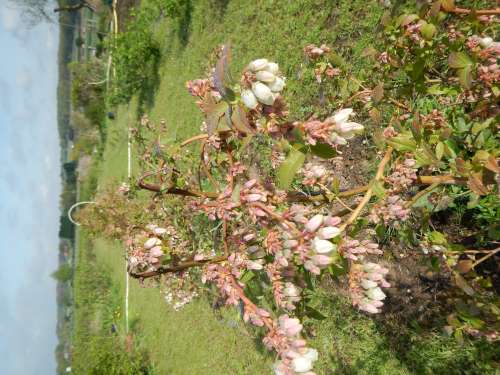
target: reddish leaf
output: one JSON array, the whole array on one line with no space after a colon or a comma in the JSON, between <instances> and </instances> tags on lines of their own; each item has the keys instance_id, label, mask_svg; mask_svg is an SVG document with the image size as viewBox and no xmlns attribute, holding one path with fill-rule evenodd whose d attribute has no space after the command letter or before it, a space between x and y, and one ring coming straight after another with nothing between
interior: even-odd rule
<instances>
[{"instance_id":1,"label":"reddish leaf","mask_svg":"<svg viewBox=\"0 0 500 375\"><path fill-rule=\"evenodd\" d=\"M488 190L484 185L482 181L482 174L480 173L471 173L468 180L467 184L470 189L475 193L479 195L484 195L488 194Z\"/></svg>"},{"instance_id":2,"label":"reddish leaf","mask_svg":"<svg viewBox=\"0 0 500 375\"><path fill-rule=\"evenodd\" d=\"M384 90L383 83L379 83L372 91L372 98L376 104L377 103L380 102L384 95Z\"/></svg>"}]
</instances>

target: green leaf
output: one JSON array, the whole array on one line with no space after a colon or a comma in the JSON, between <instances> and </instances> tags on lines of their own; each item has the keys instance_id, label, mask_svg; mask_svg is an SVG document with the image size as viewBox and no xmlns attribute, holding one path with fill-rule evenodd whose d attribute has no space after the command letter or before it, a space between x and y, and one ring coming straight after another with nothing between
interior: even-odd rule
<instances>
[{"instance_id":1,"label":"green leaf","mask_svg":"<svg viewBox=\"0 0 500 375\"><path fill-rule=\"evenodd\" d=\"M462 52L455 52L451 53L448 59L448 63L451 68L458 69L464 68L473 64L472 60L470 58L466 53Z\"/></svg>"},{"instance_id":2,"label":"green leaf","mask_svg":"<svg viewBox=\"0 0 500 375\"><path fill-rule=\"evenodd\" d=\"M313 154L321 158L325 159L329 159L334 157L338 154L334 148L327 144L321 143L317 143L316 145L310 146L310 149Z\"/></svg>"},{"instance_id":3,"label":"green leaf","mask_svg":"<svg viewBox=\"0 0 500 375\"><path fill-rule=\"evenodd\" d=\"M441 160L443 156L444 152L444 146L443 142L439 142L436 146L436 156L438 160Z\"/></svg>"},{"instance_id":4,"label":"green leaf","mask_svg":"<svg viewBox=\"0 0 500 375\"><path fill-rule=\"evenodd\" d=\"M385 195L385 189L382 182L377 180L372 183L372 190L377 197L379 198L383 198Z\"/></svg>"},{"instance_id":5,"label":"green leaf","mask_svg":"<svg viewBox=\"0 0 500 375\"><path fill-rule=\"evenodd\" d=\"M288 189L290 186L296 173L302 166L305 160L305 154L295 148L291 148L288 156L284 162L280 166L277 173L278 183L279 187L283 189Z\"/></svg>"},{"instance_id":6,"label":"green leaf","mask_svg":"<svg viewBox=\"0 0 500 375\"><path fill-rule=\"evenodd\" d=\"M428 239L432 244L441 245L445 245L447 244L447 240L444 234L440 232L436 231L433 231L427 234Z\"/></svg>"},{"instance_id":7,"label":"green leaf","mask_svg":"<svg viewBox=\"0 0 500 375\"><path fill-rule=\"evenodd\" d=\"M396 21L397 26L404 26L411 23L412 22L419 19L419 16L416 14L404 14L400 16Z\"/></svg>"},{"instance_id":8,"label":"green leaf","mask_svg":"<svg viewBox=\"0 0 500 375\"><path fill-rule=\"evenodd\" d=\"M490 119L489 120L486 121L481 123L475 123L472 127L471 131L473 135L476 135L483 130L488 128L491 122ZM492 121L494 119L492 118L491 118Z\"/></svg>"},{"instance_id":9,"label":"green leaf","mask_svg":"<svg viewBox=\"0 0 500 375\"><path fill-rule=\"evenodd\" d=\"M249 281L255 277L255 273L253 271L249 271L247 270L239 280L240 281L245 284L249 282Z\"/></svg>"},{"instance_id":10,"label":"green leaf","mask_svg":"<svg viewBox=\"0 0 500 375\"><path fill-rule=\"evenodd\" d=\"M434 24L430 23L426 23L421 27L420 31L425 40L432 40L437 30L436 26Z\"/></svg>"},{"instance_id":11,"label":"green leaf","mask_svg":"<svg viewBox=\"0 0 500 375\"><path fill-rule=\"evenodd\" d=\"M459 81L462 86L463 87L467 89L471 88L472 80L472 65L470 65L458 70L457 72Z\"/></svg>"},{"instance_id":12,"label":"green leaf","mask_svg":"<svg viewBox=\"0 0 500 375\"><path fill-rule=\"evenodd\" d=\"M406 132L407 133L402 133L399 135L395 137L393 137L387 140L387 143L391 146L398 151L410 151L414 152L416 150L417 146L417 145L415 141L412 137L410 133Z\"/></svg>"},{"instance_id":13,"label":"green leaf","mask_svg":"<svg viewBox=\"0 0 500 375\"><path fill-rule=\"evenodd\" d=\"M306 305L305 308L305 312L308 317L318 320L323 320L327 317L314 308L308 305Z\"/></svg>"}]
</instances>

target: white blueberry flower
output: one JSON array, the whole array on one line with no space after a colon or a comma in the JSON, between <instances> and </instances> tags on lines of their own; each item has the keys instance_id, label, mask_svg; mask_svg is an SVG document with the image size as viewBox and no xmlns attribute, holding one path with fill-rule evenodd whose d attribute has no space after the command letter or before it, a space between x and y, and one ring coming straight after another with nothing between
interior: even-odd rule
<instances>
[{"instance_id":1,"label":"white blueberry flower","mask_svg":"<svg viewBox=\"0 0 500 375\"><path fill-rule=\"evenodd\" d=\"M306 358L302 356L299 357L295 358L293 358L291 366L293 371L297 373L305 373L311 370L313 366L312 365L312 361L308 358Z\"/></svg>"},{"instance_id":2,"label":"white blueberry flower","mask_svg":"<svg viewBox=\"0 0 500 375\"><path fill-rule=\"evenodd\" d=\"M252 90L254 94L258 101L264 104L268 105L272 105L274 102L274 97L272 92L268 86L260 82L257 82L252 85Z\"/></svg>"},{"instance_id":3,"label":"white blueberry flower","mask_svg":"<svg viewBox=\"0 0 500 375\"><path fill-rule=\"evenodd\" d=\"M376 288L369 289L366 293L367 297L373 300L381 301L382 300L386 298L386 296L383 292L380 287L374 287Z\"/></svg>"},{"instance_id":4,"label":"white blueberry flower","mask_svg":"<svg viewBox=\"0 0 500 375\"><path fill-rule=\"evenodd\" d=\"M275 75L277 75L279 71L279 67L277 63L273 62L269 62L265 68L263 69Z\"/></svg>"},{"instance_id":5,"label":"white blueberry flower","mask_svg":"<svg viewBox=\"0 0 500 375\"><path fill-rule=\"evenodd\" d=\"M243 90L241 93L241 98L246 107L250 109L254 109L257 107L258 103L257 99L254 94L251 90Z\"/></svg>"},{"instance_id":6,"label":"white blueberry flower","mask_svg":"<svg viewBox=\"0 0 500 375\"><path fill-rule=\"evenodd\" d=\"M327 254L333 251L335 248L334 244L327 240L323 240L318 238L313 239L313 244L312 246L314 251L318 254Z\"/></svg>"},{"instance_id":7,"label":"white blueberry flower","mask_svg":"<svg viewBox=\"0 0 500 375\"><path fill-rule=\"evenodd\" d=\"M485 37L483 38L479 38L479 44L484 48L489 48L493 43L494 42L492 38L490 37Z\"/></svg>"},{"instance_id":8,"label":"white blueberry flower","mask_svg":"<svg viewBox=\"0 0 500 375\"><path fill-rule=\"evenodd\" d=\"M336 113L333 117L333 120L336 124L340 124L348 120L348 119L353 113L353 109L351 108L345 108Z\"/></svg>"},{"instance_id":9,"label":"white blueberry flower","mask_svg":"<svg viewBox=\"0 0 500 375\"><path fill-rule=\"evenodd\" d=\"M371 289L377 287L378 284L374 281L366 279L363 279L361 282L361 286L365 289Z\"/></svg>"},{"instance_id":10,"label":"white blueberry flower","mask_svg":"<svg viewBox=\"0 0 500 375\"><path fill-rule=\"evenodd\" d=\"M256 79L259 81L266 83L272 83L276 80L276 76L272 73L265 70L261 70L263 71L258 71L256 74Z\"/></svg>"},{"instance_id":11,"label":"white blueberry flower","mask_svg":"<svg viewBox=\"0 0 500 375\"><path fill-rule=\"evenodd\" d=\"M257 59L253 61L248 65L248 69L255 72L265 69L268 65L268 60L264 58L260 58L262 59Z\"/></svg>"},{"instance_id":12,"label":"white blueberry flower","mask_svg":"<svg viewBox=\"0 0 500 375\"><path fill-rule=\"evenodd\" d=\"M285 81L284 79L280 77L276 77L274 81L268 84L268 85L272 92L280 92L284 89L285 85Z\"/></svg>"}]
</instances>

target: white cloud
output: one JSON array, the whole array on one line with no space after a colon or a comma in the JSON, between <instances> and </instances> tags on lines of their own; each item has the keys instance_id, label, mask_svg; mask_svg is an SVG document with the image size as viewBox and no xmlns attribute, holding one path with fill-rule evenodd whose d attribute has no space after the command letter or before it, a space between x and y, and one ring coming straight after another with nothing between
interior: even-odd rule
<instances>
[{"instance_id":1,"label":"white cloud","mask_svg":"<svg viewBox=\"0 0 500 375\"><path fill-rule=\"evenodd\" d=\"M2 6L0 9L0 21L3 27L7 31L13 31L17 29L21 22L21 18L18 10L14 8L7 6Z\"/></svg>"},{"instance_id":2,"label":"white cloud","mask_svg":"<svg viewBox=\"0 0 500 375\"><path fill-rule=\"evenodd\" d=\"M24 66L19 68L18 68L16 72L16 82L19 87L25 90L27 90L31 88L33 83L32 75L30 71Z\"/></svg>"}]
</instances>

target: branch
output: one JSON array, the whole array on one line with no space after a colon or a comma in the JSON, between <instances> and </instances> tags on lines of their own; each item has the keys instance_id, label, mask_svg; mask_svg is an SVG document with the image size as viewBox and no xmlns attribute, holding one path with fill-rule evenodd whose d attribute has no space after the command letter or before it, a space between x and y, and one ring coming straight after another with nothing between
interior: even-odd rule
<instances>
[{"instance_id":1,"label":"branch","mask_svg":"<svg viewBox=\"0 0 500 375\"><path fill-rule=\"evenodd\" d=\"M377 181L381 180L383 178L384 172L385 167L390 160L391 156L393 150L392 147L388 147L385 154L378 167L376 174L364 196L362 200L358 205L346 222L340 227L340 230L343 231L351 224L355 221L365 206L369 201L373 193L373 184Z\"/></svg>"},{"instance_id":2,"label":"branch","mask_svg":"<svg viewBox=\"0 0 500 375\"><path fill-rule=\"evenodd\" d=\"M178 263L177 265L168 267L161 267L158 269L153 271L139 272L133 272L129 271L129 275L134 278L138 279L142 279L154 277L167 273L174 273L182 271L189 268L203 266L208 263L219 263L227 260L227 256L220 256L218 257L210 258L198 261L189 261Z\"/></svg>"},{"instance_id":3,"label":"branch","mask_svg":"<svg viewBox=\"0 0 500 375\"><path fill-rule=\"evenodd\" d=\"M475 10L468 9L455 7L452 9L445 9L445 7L441 6L441 9L445 12L459 14L469 14L473 12L477 15L500 15L500 8L491 9Z\"/></svg>"}]
</instances>

